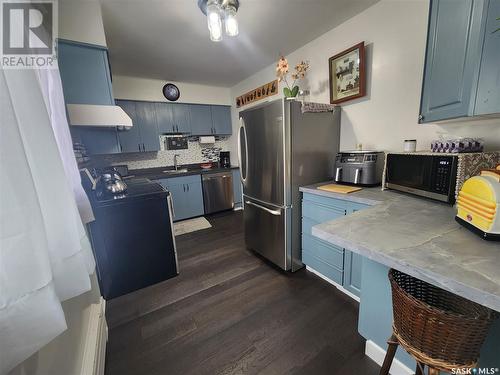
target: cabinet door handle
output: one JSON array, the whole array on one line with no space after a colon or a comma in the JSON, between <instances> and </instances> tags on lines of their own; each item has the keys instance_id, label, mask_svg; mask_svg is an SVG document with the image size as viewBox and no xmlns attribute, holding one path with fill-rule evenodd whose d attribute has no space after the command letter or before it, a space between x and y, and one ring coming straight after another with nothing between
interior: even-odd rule
<instances>
[{"instance_id":1,"label":"cabinet door handle","mask_svg":"<svg viewBox=\"0 0 500 375\"><path fill-rule=\"evenodd\" d=\"M145 146L143 142L142 147L144 153L145 151Z\"/></svg>"},{"instance_id":2,"label":"cabinet door handle","mask_svg":"<svg viewBox=\"0 0 500 375\"><path fill-rule=\"evenodd\" d=\"M183 191L186 192L186 186L187 185L183 184Z\"/></svg>"},{"instance_id":3,"label":"cabinet door handle","mask_svg":"<svg viewBox=\"0 0 500 375\"><path fill-rule=\"evenodd\" d=\"M142 145L138 144L139 153L141 150L141 146Z\"/></svg>"},{"instance_id":4,"label":"cabinet door handle","mask_svg":"<svg viewBox=\"0 0 500 375\"><path fill-rule=\"evenodd\" d=\"M190 190L189 185L190 184L185 185L187 186L187 190L189 193L189 188Z\"/></svg>"}]
</instances>

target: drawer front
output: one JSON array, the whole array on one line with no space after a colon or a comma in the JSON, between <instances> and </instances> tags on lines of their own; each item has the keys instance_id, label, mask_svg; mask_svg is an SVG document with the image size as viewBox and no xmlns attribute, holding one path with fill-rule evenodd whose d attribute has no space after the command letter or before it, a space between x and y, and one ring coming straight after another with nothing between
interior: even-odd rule
<instances>
[{"instance_id":1,"label":"drawer front","mask_svg":"<svg viewBox=\"0 0 500 375\"><path fill-rule=\"evenodd\" d=\"M163 179L160 181L169 180L165 183L168 185L177 185L201 183L201 179L200 175L190 175L192 176L188 176L172 177L167 179Z\"/></svg>"},{"instance_id":2,"label":"drawer front","mask_svg":"<svg viewBox=\"0 0 500 375\"><path fill-rule=\"evenodd\" d=\"M338 209L334 207L318 203L308 202L304 201L303 203L302 214L303 216L311 219L319 223L323 223L332 220L342 217L346 215L346 209Z\"/></svg>"},{"instance_id":3,"label":"drawer front","mask_svg":"<svg viewBox=\"0 0 500 375\"><path fill-rule=\"evenodd\" d=\"M309 252L321 260L331 265L336 267L341 270L345 269L344 268L344 250L335 246L326 243L314 237L310 236L306 234L303 234L302 239L302 247L303 251Z\"/></svg>"},{"instance_id":4,"label":"drawer front","mask_svg":"<svg viewBox=\"0 0 500 375\"><path fill-rule=\"evenodd\" d=\"M331 198L323 196L312 194L307 193L303 193L303 200L311 203L315 203L330 207L330 208L342 211L347 209L353 203L348 201L340 199Z\"/></svg>"},{"instance_id":5,"label":"drawer front","mask_svg":"<svg viewBox=\"0 0 500 375\"><path fill-rule=\"evenodd\" d=\"M316 257L307 250L303 250L302 255L302 262L311 268L333 281L341 285L343 281L343 272Z\"/></svg>"}]
</instances>

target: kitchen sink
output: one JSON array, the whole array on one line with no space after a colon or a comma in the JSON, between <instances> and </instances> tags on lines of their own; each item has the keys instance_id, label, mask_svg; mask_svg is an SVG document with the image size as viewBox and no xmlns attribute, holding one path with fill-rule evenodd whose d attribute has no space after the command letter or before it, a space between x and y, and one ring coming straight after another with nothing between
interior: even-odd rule
<instances>
[{"instance_id":1,"label":"kitchen sink","mask_svg":"<svg viewBox=\"0 0 500 375\"><path fill-rule=\"evenodd\" d=\"M163 173L170 174L179 174L188 172L188 169L186 168L181 168L176 170L174 169L164 170Z\"/></svg>"}]
</instances>

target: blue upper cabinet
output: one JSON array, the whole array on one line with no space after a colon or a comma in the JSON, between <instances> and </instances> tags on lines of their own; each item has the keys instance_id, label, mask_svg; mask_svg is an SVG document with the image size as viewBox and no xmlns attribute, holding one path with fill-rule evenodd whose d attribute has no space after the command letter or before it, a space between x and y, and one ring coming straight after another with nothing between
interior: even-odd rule
<instances>
[{"instance_id":1,"label":"blue upper cabinet","mask_svg":"<svg viewBox=\"0 0 500 375\"><path fill-rule=\"evenodd\" d=\"M58 40L58 55L60 72L63 83L64 95L67 104L81 104L114 105L109 65L107 51L106 47L84 44L70 41Z\"/></svg>"},{"instance_id":2,"label":"blue upper cabinet","mask_svg":"<svg viewBox=\"0 0 500 375\"><path fill-rule=\"evenodd\" d=\"M231 112L231 108L227 106L212 106L211 111L212 109L212 120L213 134L222 135L228 135L232 134Z\"/></svg>"},{"instance_id":3,"label":"blue upper cabinet","mask_svg":"<svg viewBox=\"0 0 500 375\"><path fill-rule=\"evenodd\" d=\"M500 25L500 21L496 18L500 17L500 0L490 0L487 13L485 31L485 35L480 70L477 96L474 115L482 115L500 112L500 31L494 32Z\"/></svg>"},{"instance_id":4,"label":"blue upper cabinet","mask_svg":"<svg viewBox=\"0 0 500 375\"><path fill-rule=\"evenodd\" d=\"M58 62L66 104L114 105L111 81L111 76L108 59L107 48L100 46L93 45L58 39ZM99 154L118 153L120 150L116 128L101 128L74 126L70 126L73 141L83 143L87 150L88 155Z\"/></svg>"},{"instance_id":5,"label":"blue upper cabinet","mask_svg":"<svg viewBox=\"0 0 500 375\"><path fill-rule=\"evenodd\" d=\"M190 112L190 105L186 104L179 103L177 104L173 104L172 107L173 124L177 133L185 133L187 134L191 133Z\"/></svg>"},{"instance_id":6,"label":"blue upper cabinet","mask_svg":"<svg viewBox=\"0 0 500 375\"><path fill-rule=\"evenodd\" d=\"M155 108L159 132L163 134L166 133L175 133L175 127L173 119L173 115L172 104L160 102L155 103Z\"/></svg>"},{"instance_id":7,"label":"blue upper cabinet","mask_svg":"<svg viewBox=\"0 0 500 375\"><path fill-rule=\"evenodd\" d=\"M140 132L141 138L142 151L156 151L160 150L159 131L156 113L155 103L151 102L136 101L135 104L135 108L136 122L133 126L138 126Z\"/></svg>"},{"instance_id":8,"label":"blue upper cabinet","mask_svg":"<svg viewBox=\"0 0 500 375\"><path fill-rule=\"evenodd\" d=\"M116 104L122 108L129 116L132 120L133 126L128 129L118 131L118 133L120 144L120 148L122 152L137 152L142 151L142 141L139 126L137 126L137 119L135 105L135 101L121 100L116 100Z\"/></svg>"},{"instance_id":9,"label":"blue upper cabinet","mask_svg":"<svg viewBox=\"0 0 500 375\"><path fill-rule=\"evenodd\" d=\"M498 98L498 63L498 37L490 35L491 31L486 31L486 21L498 17L497 13L488 15L488 8L491 3L497 3L490 8L498 7L499 0L431 0L425 64L420 110L419 123L426 123L471 116L478 114L495 113L500 112ZM484 103L476 107L476 98ZM483 74L480 80L480 67ZM494 12L495 8L489 11Z\"/></svg>"},{"instance_id":10,"label":"blue upper cabinet","mask_svg":"<svg viewBox=\"0 0 500 375\"><path fill-rule=\"evenodd\" d=\"M190 105L191 129L192 135L198 136L213 135L212 128L212 114L210 105Z\"/></svg>"}]
</instances>

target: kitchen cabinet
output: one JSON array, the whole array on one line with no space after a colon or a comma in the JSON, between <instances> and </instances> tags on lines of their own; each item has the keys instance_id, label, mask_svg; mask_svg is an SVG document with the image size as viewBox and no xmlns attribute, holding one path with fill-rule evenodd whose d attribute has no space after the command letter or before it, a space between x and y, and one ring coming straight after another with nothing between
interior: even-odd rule
<instances>
[{"instance_id":1,"label":"kitchen cabinet","mask_svg":"<svg viewBox=\"0 0 500 375\"><path fill-rule=\"evenodd\" d=\"M500 31L496 32L493 31L500 27L500 21L496 19L500 16L500 0L490 0L486 18L485 35L479 76L478 89L475 110L475 115L482 115L500 112Z\"/></svg>"},{"instance_id":2,"label":"kitchen cabinet","mask_svg":"<svg viewBox=\"0 0 500 375\"><path fill-rule=\"evenodd\" d=\"M183 133L187 134L191 133L190 112L190 105L181 103L175 104L158 102L154 104L160 133Z\"/></svg>"},{"instance_id":3,"label":"kitchen cabinet","mask_svg":"<svg viewBox=\"0 0 500 375\"><path fill-rule=\"evenodd\" d=\"M156 151L160 150L159 132L156 117L156 113L154 109L154 103L148 102L131 101L125 100L117 100L117 104L130 116L133 122L132 128L118 131L121 150L123 152L135 152Z\"/></svg>"},{"instance_id":4,"label":"kitchen cabinet","mask_svg":"<svg viewBox=\"0 0 500 375\"><path fill-rule=\"evenodd\" d=\"M362 256L331 244L312 236L312 227L328 221L337 219L361 209L367 206L347 201L311 194L303 193L302 210L302 262L308 266L342 287L356 296L360 296L361 282L361 276Z\"/></svg>"},{"instance_id":5,"label":"kitchen cabinet","mask_svg":"<svg viewBox=\"0 0 500 375\"><path fill-rule=\"evenodd\" d=\"M186 104L178 103L170 105L172 106L173 123L175 127L177 133L191 133L190 112L190 105Z\"/></svg>"},{"instance_id":6,"label":"kitchen cabinet","mask_svg":"<svg viewBox=\"0 0 500 375\"><path fill-rule=\"evenodd\" d=\"M167 133L175 133L175 129L173 121L173 116L172 111L171 104L158 102L155 105L155 109L159 131L160 134Z\"/></svg>"},{"instance_id":7,"label":"kitchen cabinet","mask_svg":"<svg viewBox=\"0 0 500 375\"><path fill-rule=\"evenodd\" d=\"M240 208L238 207L242 207L242 188L239 169L234 169L232 170L233 188L233 192L235 207Z\"/></svg>"},{"instance_id":8,"label":"kitchen cabinet","mask_svg":"<svg viewBox=\"0 0 500 375\"><path fill-rule=\"evenodd\" d=\"M193 135L200 136L213 135L212 130L213 129L212 122L212 114L210 105L190 105L191 127L191 134Z\"/></svg>"},{"instance_id":9,"label":"kitchen cabinet","mask_svg":"<svg viewBox=\"0 0 500 375\"><path fill-rule=\"evenodd\" d=\"M59 67L65 100L65 104L115 105L113 95L107 49L102 46L93 45L60 39L59 38L57 50ZM84 144L89 155L120 152L117 131L115 127L102 128L75 126L70 126L73 141Z\"/></svg>"},{"instance_id":10,"label":"kitchen cabinet","mask_svg":"<svg viewBox=\"0 0 500 375\"><path fill-rule=\"evenodd\" d=\"M191 134L194 136L221 135L228 135L232 134L231 114L229 106L209 105L198 105L194 104L189 106L191 125Z\"/></svg>"},{"instance_id":11,"label":"kitchen cabinet","mask_svg":"<svg viewBox=\"0 0 500 375\"><path fill-rule=\"evenodd\" d=\"M500 83L498 78L500 70L498 62L500 43L500 35L491 34L498 27L496 23L500 0L431 0L426 55L421 100L419 122L425 123L500 112Z\"/></svg>"},{"instance_id":12,"label":"kitchen cabinet","mask_svg":"<svg viewBox=\"0 0 500 375\"><path fill-rule=\"evenodd\" d=\"M139 101L135 103L136 124L139 128L141 137L142 151L156 151L160 150L159 132L155 108L155 103L149 102L141 102Z\"/></svg>"},{"instance_id":13,"label":"kitchen cabinet","mask_svg":"<svg viewBox=\"0 0 500 375\"><path fill-rule=\"evenodd\" d=\"M220 135L228 135L232 134L231 109L230 107L226 106L219 106L213 105L215 106L211 106L212 118L212 128L213 134Z\"/></svg>"},{"instance_id":14,"label":"kitchen cabinet","mask_svg":"<svg viewBox=\"0 0 500 375\"><path fill-rule=\"evenodd\" d=\"M132 120L133 126L130 128L118 131L118 135L119 139L121 152L137 152L142 151L141 142L142 144L139 127L137 124L135 106L135 102L131 101L121 100L117 100L116 104L122 108Z\"/></svg>"},{"instance_id":15,"label":"kitchen cabinet","mask_svg":"<svg viewBox=\"0 0 500 375\"><path fill-rule=\"evenodd\" d=\"M202 192L201 177L200 175L176 177L156 180L164 187L171 192L174 212L174 221L182 220L193 217L200 216L204 214L203 196Z\"/></svg>"}]
</instances>

